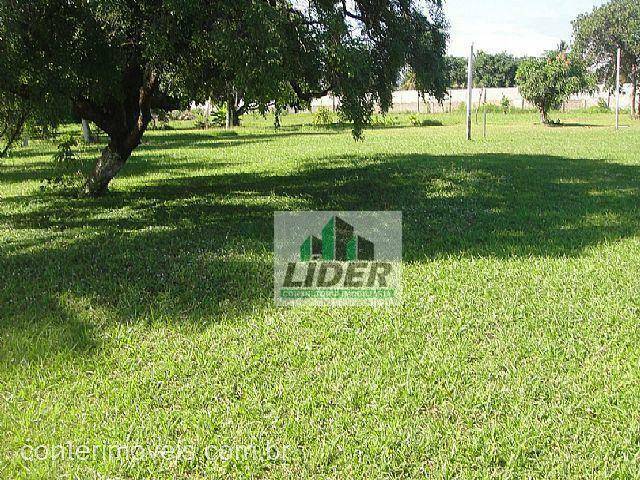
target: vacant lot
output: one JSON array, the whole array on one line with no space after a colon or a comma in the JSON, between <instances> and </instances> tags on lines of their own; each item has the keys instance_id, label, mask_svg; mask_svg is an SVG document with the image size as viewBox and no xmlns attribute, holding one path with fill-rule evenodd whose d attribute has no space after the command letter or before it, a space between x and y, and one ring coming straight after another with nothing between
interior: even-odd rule
<instances>
[{"instance_id":1,"label":"vacant lot","mask_svg":"<svg viewBox=\"0 0 640 480\"><path fill-rule=\"evenodd\" d=\"M466 142L460 117L431 116L443 126L386 125L366 132L365 142L353 142L348 129L313 129L309 116L286 116L277 132L265 121L250 118L235 132L189 130L185 123L173 130L150 132L105 199L69 199L39 187L52 174L53 143L35 142L0 164L0 477L5 478L51 478L75 472L80 478L330 477L335 478L518 476L560 478L571 474L584 477L636 476L640 470L640 125L613 131L611 115L562 116L565 126L552 128L535 125L536 115L490 115L487 138ZM273 212L281 210L402 210L404 217L404 305L400 308L276 308L271 304ZM114 454L114 448L142 447L134 452Z\"/></svg>"}]
</instances>

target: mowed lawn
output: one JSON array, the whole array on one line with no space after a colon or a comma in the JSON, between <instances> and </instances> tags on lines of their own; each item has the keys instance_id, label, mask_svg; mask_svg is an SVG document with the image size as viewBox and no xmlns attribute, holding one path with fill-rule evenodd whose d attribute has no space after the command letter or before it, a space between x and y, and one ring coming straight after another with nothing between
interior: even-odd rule
<instances>
[{"instance_id":1,"label":"mowed lawn","mask_svg":"<svg viewBox=\"0 0 640 480\"><path fill-rule=\"evenodd\" d=\"M612 115L561 115L565 127L537 126L535 114L489 115L488 138L466 142L460 116L431 116L443 126L390 125L366 131L364 142L354 142L348 129L312 128L309 115L283 117L283 128L275 132L268 122L251 117L235 132L189 130L185 123L173 130L150 132L105 197L98 200L66 198L38 187L52 174L53 143L35 142L0 163L0 478L303 478L638 477L640 469L640 123L623 118L628 127L614 131ZM395 308L278 308L273 305L273 212L285 210L399 210L403 211L404 302Z\"/></svg>"}]
</instances>

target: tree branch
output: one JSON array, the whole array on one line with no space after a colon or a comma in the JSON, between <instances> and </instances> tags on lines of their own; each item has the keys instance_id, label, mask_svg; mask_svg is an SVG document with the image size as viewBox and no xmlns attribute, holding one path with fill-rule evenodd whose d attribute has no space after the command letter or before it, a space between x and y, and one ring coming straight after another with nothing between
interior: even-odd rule
<instances>
[{"instance_id":1,"label":"tree branch","mask_svg":"<svg viewBox=\"0 0 640 480\"><path fill-rule=\"evenodd\" d=\"M325 96L332 90L332 85L323 90L315 92L304 92L297 81L291 80L290 84L296 95L300 100L308 102L315 98L319 98Z\"/></svg>"},{"instance_id":2,"label":"tree branch","mask_svg":"<svg viewBox=\"0 0 640 480\"><path fill-rule=\"evenodd\" d=\"M346 0L341 0L343 13L344 16L350 18L360 21L364 23L364 17L351 12L347 9Z\"/></svg>"}]
</instances>

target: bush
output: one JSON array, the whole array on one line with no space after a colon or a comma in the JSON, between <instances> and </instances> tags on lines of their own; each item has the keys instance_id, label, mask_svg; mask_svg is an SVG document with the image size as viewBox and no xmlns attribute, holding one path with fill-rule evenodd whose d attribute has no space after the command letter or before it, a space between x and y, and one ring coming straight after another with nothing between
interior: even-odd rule
<instances>
[{"instance_id":1,"label":"bush","mask_svg":"<svg viewBox=\"0 0 640 480\"><path fill-rule=\"evenodd\" d=\"M216 127L224 127L226 124L226 107L222 106L216 106L208 115L204 109L198 108L191 110L194 116L195 128L206 129Z\"/></svg>"},{"instance_id":2,"label":"bush","mask_svg":"<svg viewBox=\"0 0 640 480\"><path fill-rule=\"evenodd\" d=\"M170 120L177 121L191 121L195 120L195 114L190 110L183 110L185 111L178 110L174 110L169 112L169 116Z\"/></svg>"},{"instance_id":3,"label":"bush","mask_svg":"<svg viewBox=\"0 0 640 480\"><path fill-rule=\"evenodd\" d=\"M78 142L75 137L69 135L63 141L58 144L57 151L52 157L53 165L53 172L52 176L44 180L40 187L41 191L49 190L76 194L80 192L86 181L86 176L83 171L81 162L72 148L78 146Z\"/></svg>"},{"instance_id":4,"label":"bush","mask_svg":"<svg viewBox=\"0 0 640 480\"><path fill-rule=\"evenodd\" d=\"M486 103L488 104L481 105L478 109L479 112L494 113L505 113L502 105L498 105L490 104Z\"/></svg>"},{"instance_id":5,"label":"bush","mask_svg":"<svg viewBox=\"0 0 640 480\"><path fill-rule=\"evenodd\" d=\"M610 113L611 111L605 99L600 98L597 105L594 105L586 108L582 108L572 111L575 113L584 113L591 114L606 113Z\"/></svg>"},{"instance_id":6,"label":"bush","mask_svg":"<svg viewBox=\"0 0 640 480\"><path fill-rule=\"evenodd\" d=\"M152 113L152 117L151 130L170 130L173 128L169 125L170 115L166 111L162 110L153 110Z\"/></svg>"},{"instance_id":7,"label":"bush","mask_svg":"<svg viewBox=\"0 0 640 480\"><path fill-rule=\"evenodd\" d=\"M394 117L386 115L381 115L377 114L372 116L371 123L372 126L393 126L399 124L399 118L396 116Z\"/></svg>"},{"instance_id":8,"label":"bush","mask_svg":"<svg viewBox=\"0 0 640 480\"><path fill-rule=\"evenodd\" d=\"M602 98L601 97L598 101L598 107L605 112L609 112L610 110L609 106L606 100Z\"/></svg>"},{"instance_id":9,"label":"bush","mask_svg":"<svg viewBox=\"0 0 640 480\"><path fill-rule=\"evenodd\" d=\"M609 113L612 111L611 110L608 105L606 100L602 98L600 98L597 105L588 108L585 110L589 113Z\"/></svg>"},{"instance_id":10,"label":"bush","mask_svg":"<svg viewBox=\"0 0 640 480\"><path fill-rule=\"evenodd\" d=\"M503 94L500 104L500 105L504 114L508 114L510 112L511 108L511 100Z\"/></svg>"},{"instance_id":11,"label":"bush","mask_svg":"<svg viewBox=\"0 0 640 480\"><path fill-rule=\"evenodd\" d=\"M431 126L442 126L442 123L439 121L426 118L424 119L420 118L418 115L412 114L409 117L409 121L411 125L418 127Z\"/></svg>"},{"instance_id":12,"label":"bush","mask_svg":"<svg viewBox=\"0 0 640 480\"><path fill-rule=\"evenodd\" d=\"M319 107L313 115L313 126L320 127L332 125L334 122L334 114L329 108L325 107Z\"/></svg>"}]
</instances>

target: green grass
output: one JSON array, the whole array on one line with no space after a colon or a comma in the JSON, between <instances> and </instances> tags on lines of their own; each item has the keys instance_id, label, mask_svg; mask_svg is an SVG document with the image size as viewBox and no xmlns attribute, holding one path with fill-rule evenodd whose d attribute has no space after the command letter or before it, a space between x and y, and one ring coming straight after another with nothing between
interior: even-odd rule
<instances>
[{"instance_id":1,"label":"green grass","mask_svg":"<svg viewBox=\"0 0 640 480\"><path fill-rule=\"evenodd\" d=\"M636 477L640 469L640 158L640 124L614 132L611 115L560 115L567 126L552 129L535 124L537 114L489 115L488 138L465 142L461 116L427 115L444 126L410 127L403 115L394 126L366 131L364 142L354 142L346 128L313 129L308 115L283 117L284 127L276 133L267 121L249 117L236 134L180 129L149 133L103 200L71 199L38 188L53 172L51 143L35 142L0 164L0 478L283 478ZM272 302L272 252L274 210L403 210L404 302L400 308L276 308ZM124 461L104 454L26 461L19 452L26 446L68 444L76 446L193 446L198 452L183 457L142 455ZM268 443L287 453L276 461L263 454ZM83 153L86 159L98 150L92 146Z\"/></svg>"}]
</instances>

